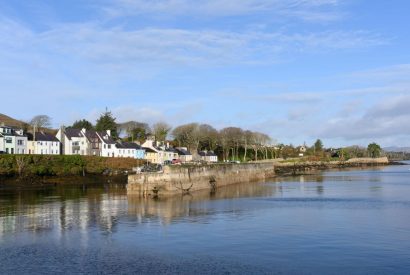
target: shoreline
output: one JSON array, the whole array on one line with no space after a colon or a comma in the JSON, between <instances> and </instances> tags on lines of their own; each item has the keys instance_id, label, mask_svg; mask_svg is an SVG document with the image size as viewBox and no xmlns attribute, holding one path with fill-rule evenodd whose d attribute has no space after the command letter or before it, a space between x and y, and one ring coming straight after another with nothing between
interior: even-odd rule
<instances>
[{"instance_id":1,"label":"shoreline","mask_svg":"<svg viewBox=\"0 0 410 275\"><path fill-rule=\"evenodd\" d=\"M128 181L128 177L133 176L124 174L108 175L87 173L85 176L77 175L47 175L43 176L35 175L26 175L22 176L12 175L0 175L0 188L7 187L43 186L48 185L67 184L102 183L115 183L127 185ZM270 178L293 176L308 175L316 174L316 172L336 169L340 170L352 168L359 168L376 167L394 165L408 165L410 164L399 161L388 161L387 163L373 162L317 162L274 162L265 162L274 165L274 172ZM210 165L216 167L221 166L228 167L236 164L226 164L223 163ZM245 165L260 164L264 162L258 162L256 163L243 163L239 165ZM258 177L254 180L250 179L244 180L247 181L257 181L262 179ZM243 181L238 181L232 184L243 182ZM207 167L208 165L196 167ZM183 166L173 166L176 167L185 167ZM188 190L189 192L193 192L192 190Z\"/></svg>"}]
</instances>

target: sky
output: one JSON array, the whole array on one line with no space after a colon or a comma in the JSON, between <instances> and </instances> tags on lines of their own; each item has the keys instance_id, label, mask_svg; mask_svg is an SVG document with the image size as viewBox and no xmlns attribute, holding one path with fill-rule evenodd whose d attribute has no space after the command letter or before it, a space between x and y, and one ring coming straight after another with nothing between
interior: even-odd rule
<instances>
[{"instance_id":1,"label":"sky","mask_svg":"<svg viewBox=\"0 0 410 275\"><path fill-rule=\"evenodd\" d=\"M218 129L233 126L266 133L279 142L294 145L311 144L319 137L326 146L365 145L375 141L384 146L410 146L410 32L408 15L410 0L381 1L361 0L61 0L0 1L0 113L25 120L39 114L50 115L54 127L72 124L75 120L84 118L94 122L107 107L120 122L132 120L150 123L164 121L174 126L190 122L209 123Z\"/></svg>"}]
</instances>

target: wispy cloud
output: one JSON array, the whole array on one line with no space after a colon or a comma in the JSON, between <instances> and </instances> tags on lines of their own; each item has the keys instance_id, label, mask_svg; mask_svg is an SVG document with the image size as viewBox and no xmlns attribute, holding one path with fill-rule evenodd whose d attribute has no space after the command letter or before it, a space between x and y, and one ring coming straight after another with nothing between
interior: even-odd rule
<instances>
[{"instance_id":1,"label":"wispy cloud","mask_svg":"<svg viewBox=\"0 0 410 275\"><path fill-rule=\"evenodd\" d=\"M116 69L124 67L128 68L139 64L161 64L206 65L247 63L251 64L264 63L274 63L284 58L303 52L317 53L322 51L352 49L381 45L386 42L377 35L371 33L355 31L345 31L306 33L254 32L173 29L149 28L130 30L119 27L106 28L96 23L72 24L59 25L48 31L36 33L25 27L9 20L1 20L0 34L7 42L1 41L0 45L10 56L15 49L17 55L29 49L32 57L45 50L49 59L50 53L64 55L68 55L90 62L111 66Z\"/></svg>"},{"instance_id":2,"label":"wispy cloud","mask_svg":"<svg viewBox=\"0 0 410 275\"><path fill-rule=\"evenodd\" d=\"M341 13L336 11L336 7L340 6L342 0L223 0L203 0L199 1L183 0L158 0L154 1L136 0L115 0L110 6L105 7L105 11L112 16L125 16L147 14L154 14L161 17L182 15L185 16L211 16L215 17L228 16L236 16L256 14L267 13L284 17L296 18L307 21L329 21L341 18Z\"/></svg>"}]
</instances>

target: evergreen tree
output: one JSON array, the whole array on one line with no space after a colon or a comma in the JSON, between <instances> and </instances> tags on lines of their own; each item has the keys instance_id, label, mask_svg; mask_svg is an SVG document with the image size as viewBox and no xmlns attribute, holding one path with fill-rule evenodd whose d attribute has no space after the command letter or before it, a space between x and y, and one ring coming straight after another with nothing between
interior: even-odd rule
<instances>
[{"instance_id":1,"label":"evergreen tree","mask_svg":"<svg viewBox=\"0 0 410 275\"><path fill-rule=\"evenodd\" d=\"M94 127L91 122L88 121L84 119L76 121L75 121L71 127L70 128L78 129L82 129L85 128L86 130L90 130L94 129Z\"/></svg>"},{"instance_id":2,"label":"evergreen tree","mask_svg":"<svg viewBox=\"0 0 410 275\"><path fill-rule=\"evenodd\" d=\"M370 143L372 144L369 144L367 149L369 156L373 158L380 157L382 150L380 146L381 145L379 145L375 143Z\"/></svg>"},{"instance_id":3,"label":"evergreen tree","mask_svg":"<svg viewBox=\"0 0 410 275\"><path fill-rule=\"evenodd\" d=\"M115 139L117 139L118 138L117 127L116 119L108 109L106 109L106 111L102 114L101 115L99 119L97 120L96 127L95 127L97 131L101 131L110 130L111 132L111 136Z\"/></svg>"},{"instance_id":4,"label":"evergreen tree","mask_svg":"<svg viewBox=\"0 0 410 275\"><path fill-rule=\"evenodd\" d=\"M324 151L323 150L323 143L320 139L316 139L318 140L314 143L314 149L316 153Z\"/></svg>"}]
</instances>

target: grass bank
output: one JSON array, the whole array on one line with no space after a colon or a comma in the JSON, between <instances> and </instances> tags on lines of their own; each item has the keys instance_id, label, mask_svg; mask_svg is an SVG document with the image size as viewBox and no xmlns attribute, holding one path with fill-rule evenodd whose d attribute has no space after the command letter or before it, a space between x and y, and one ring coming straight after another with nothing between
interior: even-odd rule
<instances>
[{"instance_id":1,"label":"grass bank","mask_svg":"<svg viewBox=\"0 0 410 275\"><path fill-rule=\"evenodd\" d=\"M5 176L69 176L88 174L100 175L104 173L116 172L129 170L133 167L142 165L143 161L129 158L108 158L91 156L67 155L0 155L0 175Z\"/></svg>"}]
</instances>

